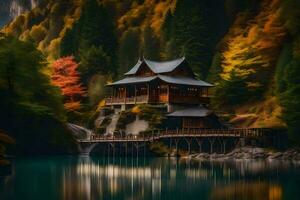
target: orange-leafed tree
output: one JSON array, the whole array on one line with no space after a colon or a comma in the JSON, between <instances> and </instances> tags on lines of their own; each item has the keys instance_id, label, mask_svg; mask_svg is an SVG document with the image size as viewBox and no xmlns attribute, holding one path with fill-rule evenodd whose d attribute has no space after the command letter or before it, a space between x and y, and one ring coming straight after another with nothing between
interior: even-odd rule
<instances>
[{"instance_id":1,"label":"orange-leafed tree","mask_svg":"<svg viewBox=\"0 0 300 200\"><path fill-rule=\"evenodd\" d=\"M66 56L68 57L63 57L55 61L52 66L53 66L53 73L51 78L54 85L59 87L61 90L64 97L64 105L67 110L72 110L70 111L78 110L81 106L81 105L80 101L85 94L86 92L80 81L80 76L78 72L77 73L78 63L75 61L73 56Z\"/></svg>"}]
</instances>

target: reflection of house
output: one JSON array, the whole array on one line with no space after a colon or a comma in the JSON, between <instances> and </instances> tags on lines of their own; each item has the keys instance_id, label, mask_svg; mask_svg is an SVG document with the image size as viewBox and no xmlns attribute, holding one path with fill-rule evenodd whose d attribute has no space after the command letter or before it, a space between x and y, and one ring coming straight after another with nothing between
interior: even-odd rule
<instances>
[{"instance_id":1,"label":"reflection of house","mask_svg":"<svg viewBox=\"0 0 300 200\"><path fill-rule=\"evenodd\" d=\"M147 60L148 59L139 60L135 66L125 74L124 78L118 81L108 84L108 86L112 88L112 95L106 99L106 105L124 109L133 105L140 104L163 104L167 105L168 116L178 118L181 120L182 127L187 128L211 128L215 124L211 121L214 117L212 111L208 110L207 108L209 104L209 90L213 85L209 83L196 79L193 72L185 58L180 58L175 60L164 62L158 62Z\"/></svg>"}]
</instances>

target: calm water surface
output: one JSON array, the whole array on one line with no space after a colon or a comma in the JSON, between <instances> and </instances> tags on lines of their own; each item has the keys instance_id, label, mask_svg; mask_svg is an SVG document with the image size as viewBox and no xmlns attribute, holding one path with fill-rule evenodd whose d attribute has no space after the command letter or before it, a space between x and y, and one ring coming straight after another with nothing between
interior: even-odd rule
<instances>
[{"instance_id":1,"label":"calm water surface","mask_svg":"<svg viewBox=\"0 0 300 200\"><path fill-rule=\"evenodd\" d=\"M267 200L300 200L300 165L288 162L259 162L255 161L231 162L216 162L212 163L186 160L182 159L180 160L164 158L126 158L80 157L44 157L46 158L22 159L15 160L13 174L7 178L0 177L0 199L6 200L10 199L47 200L91 200L98 199L108 200L112 199L117 200L137 200L141 199L150 200L163 200L192 199L204 200L208 199Z\"/></svg>"}]
</instances>

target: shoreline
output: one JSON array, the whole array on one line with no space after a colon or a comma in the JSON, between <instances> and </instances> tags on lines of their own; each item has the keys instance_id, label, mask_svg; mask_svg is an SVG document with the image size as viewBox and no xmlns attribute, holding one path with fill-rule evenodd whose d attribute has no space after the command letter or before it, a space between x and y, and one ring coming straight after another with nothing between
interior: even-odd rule
<instances>
[{"instance_id":1,"label":"shoreline","mask_svg":"<svg viewBox=\"0 0 300 200\"><path fill-rule=\"evenodd\" d=\"M235 148L235 149L228 153L224 154L219 154L215 153L211 154L207 153L200 153L192 154L188 156L184 156L181 158L187 158L200 160L215 161L229 161L250 160L262 160L271 161L275 160L284 161L293 161L300 162L300 150L295 148L289 149L285 151L274 151L263 148L246 146L246 147Z\"/></svg>"}]
</instances>

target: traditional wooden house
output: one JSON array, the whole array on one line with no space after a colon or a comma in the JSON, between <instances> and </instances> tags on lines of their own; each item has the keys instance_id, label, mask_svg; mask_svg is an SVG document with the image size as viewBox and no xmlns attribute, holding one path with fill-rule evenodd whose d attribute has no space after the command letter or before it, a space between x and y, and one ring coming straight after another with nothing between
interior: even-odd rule
<instances>
[{"instance_id":1,"label":"traditional wooden house","mask_svg":"<svg viewBox=\"0 0 300 200\"><path fill-rule=\"evenodd\" d=\"M209 90L213 85L204 81L197 80L185 57L174 60L163 62L158 62L145 59L139 60L133 68L124 74L124 78L120 80L106 85L112 88L112 95L106 99L106 105L108 106L119 107L124 110L126 108L138 104L163 104L167 106L168 117L180 119L181 127L208 128L213 127L213 123L208 123L208 118L212 116L213 112L208 109L209 103L210 101Z\"/></svg>"}]
</instances>

